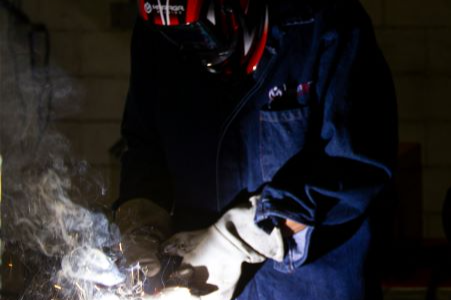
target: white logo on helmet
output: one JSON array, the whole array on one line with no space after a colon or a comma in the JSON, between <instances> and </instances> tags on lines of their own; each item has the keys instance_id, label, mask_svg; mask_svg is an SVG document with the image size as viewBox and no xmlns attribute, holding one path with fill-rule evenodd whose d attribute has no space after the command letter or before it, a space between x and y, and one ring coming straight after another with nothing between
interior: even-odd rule
<instances>
[{"instance_id":1,"label":"white logo on helmet","mask_svg":"<svg viewBox=\"0 0 451 300\"><path fill-rule=\"evenodd\" d=\"M145 12L148 14L149 14L151 13L153 9L152 10L152 5L148 2L147 1L144 5Z\"/></svg>"},{"instance_id":2,"label":"white logo on helmet","mask_svg":"<svg viewBox=\"0 0 451 300\"><path fill-rule=\"evenodd\" d=\"M179 15L185 12L185 7L182 5L165 5L151 4L147 1L144 6L145 11L149 14L155 11L157 13L167 13L168 10L170 14Z\"/></svg>"}]
</instances>

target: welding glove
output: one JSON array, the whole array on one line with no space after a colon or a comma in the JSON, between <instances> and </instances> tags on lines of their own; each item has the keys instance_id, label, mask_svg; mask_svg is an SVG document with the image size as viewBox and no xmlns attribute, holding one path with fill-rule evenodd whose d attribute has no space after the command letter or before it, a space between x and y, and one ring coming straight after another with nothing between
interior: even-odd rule
<instances>
[{"instance_id":1,"label":"welding glove","mask_svg":"<svg viewBox=\"0 0 451 300\"><path fill-rule=\"evenodd\" d=\"M120 206L116 213L115 220L122 234L121 248L128 265L133 267L138 265L143 273L148 277L153 277L159 272L161 267L158 255L161 244L170 234L171 230L171 222L170 217L167 211L148 199L133 199Z\"/></svg>"},{"instance_id":2,"label":"welding glove","mask_svg":"<svg viewBox=\"0 0 451 300\"><path fill-rule=\"evenodd\" d=\"M255 224L254 218L259 197L251 197L249 203L234 208L225 213L215 224L204 230L192 232L184 232L177 234L164 243L164 252L169 255L183 257L181 268L172 275L172 279L179 282L179 287L188 287L192 294L196 295L203 300L228 300L232 298L236 286L241 274L241 266L243 262L252 263L260 263L269 258L279 261L283 261L284 251L284 245L280 229L276 227L269 234ZM169 297L171 292L162 290Z\"/></svg>"}]
</instances>

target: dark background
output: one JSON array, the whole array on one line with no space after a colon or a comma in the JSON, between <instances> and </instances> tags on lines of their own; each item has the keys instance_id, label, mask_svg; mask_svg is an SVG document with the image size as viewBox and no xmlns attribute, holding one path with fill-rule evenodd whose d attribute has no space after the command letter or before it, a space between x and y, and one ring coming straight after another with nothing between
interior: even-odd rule
<instances>
[{"instance_id":1,"label":"dark background","mask_svg":"<svg viewBox=\"0 0 451 300\"><path fill-rule=\"evenodd\" d=\"M421 245L432 246L433 250L446 242L442 222L442 207L446 192L451 185L451 0L362 0L373 21L379 42L393 72L398 96L400 141L400 162L399 184L400 204L395 235L401 240L419 241ZM64 76L70 77L79 91L75 113L58 119L58 127L71 141L74 152L80 157L84 158L108 180L108 196L104 200L106 204L117 196L118 163L109 151L119 138L120 121L128 84L129 66L129 44L135 9L135 1L123 0L9 0L29 17L32 22L44 24L49 29L51 45L50 64L64 72ZM420 288L399 288L396 282L387 288L387 299L423 299L427 290ZM433 272L432 264L430 270L420 276L423 280L416 280L418 287L428 285L430 278L427 272ZM439 299L451 299L451 293L442 288L439 292ZM3 14L3 22L8 22L9 16ZM3 273L8 274L7 266L3 265ZM0 39L0 48L6 42ZM14 280L17 286L21 281Z\"/></svg>"}]
</instances>

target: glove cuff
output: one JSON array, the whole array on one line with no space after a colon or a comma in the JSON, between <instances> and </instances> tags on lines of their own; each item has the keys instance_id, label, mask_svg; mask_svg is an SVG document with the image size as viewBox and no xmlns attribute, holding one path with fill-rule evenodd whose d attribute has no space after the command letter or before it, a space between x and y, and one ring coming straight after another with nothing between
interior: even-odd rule
<instances>
[{"instance_id":1,"label":"glove cuff","mask_svg":"<svg viewBox=\"0 0 451 300\"><path fill-rule=\"evenodd\" d=\"M245 261L251 263L258 263L264 261L265 258L270 258L277 261L282 262L284 257L285 249L282 234L280 228L276 227L269 234L255 224L254 219L256 212L256 207L260 197L252 197L248 204L236 207L228 211L214 226L225 238L243 253L245 254Z\"/></svg>"}]
</instances>

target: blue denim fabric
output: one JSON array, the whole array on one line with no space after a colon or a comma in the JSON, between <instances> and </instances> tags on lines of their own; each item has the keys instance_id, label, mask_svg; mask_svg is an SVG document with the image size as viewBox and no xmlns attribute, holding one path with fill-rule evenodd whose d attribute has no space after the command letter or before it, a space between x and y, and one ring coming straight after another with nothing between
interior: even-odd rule
<instances>
[{"instance_id":1,"label":"blue denim fabric","mask_svg":"<svg viewBox=\"0 0 451 300\"><path fill-rule=\"evenodd\" d=\"M304 233L287 241L288 249L284 262L267 261L258 271L239 296L238 300L301 299L305 300L380 299L376 270L380 232L386 211L390 206L390 191L397 150L397 124L395 95L390 72L376 42L370 20L357 0L303 1L270 1L271 31L263 58L252 77L224 80L203 70L195 59L174 48L161 36L137 21L132 42L132 73L122 129L128 148L122 159L122 173L120 203L135 197L146 197L173 211L175 220L182 231L209 225L231 206L256 194L262 194L255 221L266 230L270 230L286 217L309 226Z\"/></svg>"},{"instance_id":2,"label":"blue denim fabric","mask_svg":"<svg viewBox=\"0 0 451 300\"><path fill-rule=\"evenodd\" d=\"M306 248L308 248L307 241L308 240L309 240L310 233L312 232L312 228L307 226L305 229L293 235L292 240L291 238L288 242L290 245L289 249L291 250L291 253L289 253L290 259L293 261L301 261L305 256L306 252Z\"/></svg>"}]
</instances>

